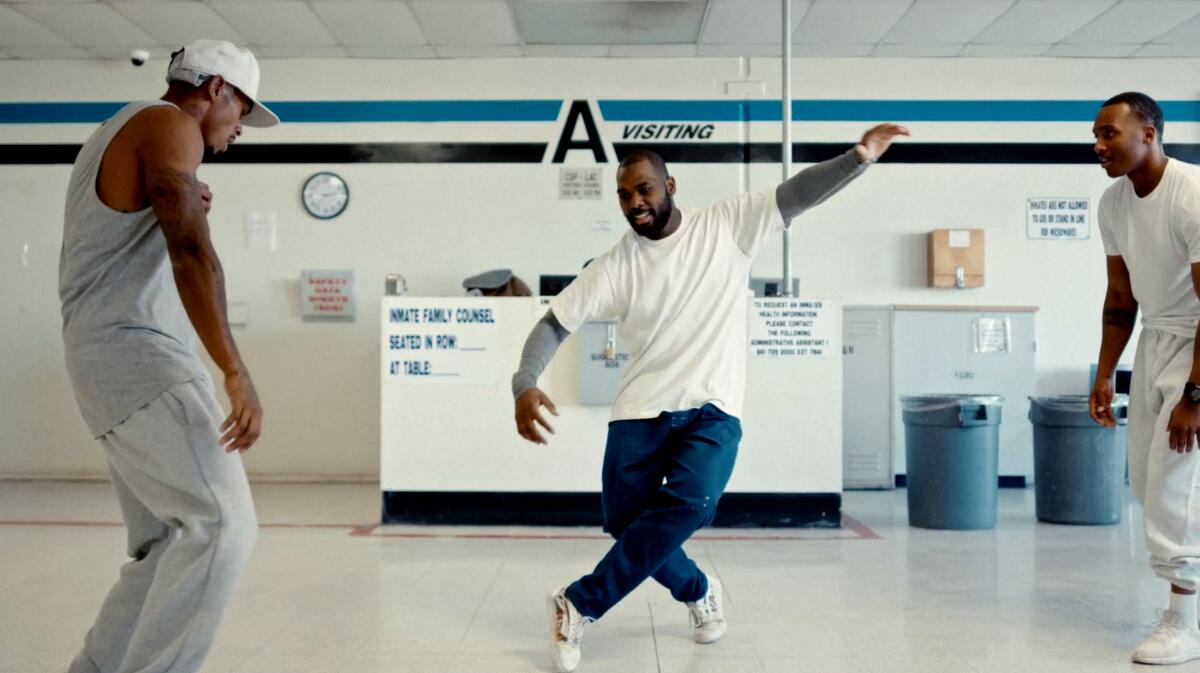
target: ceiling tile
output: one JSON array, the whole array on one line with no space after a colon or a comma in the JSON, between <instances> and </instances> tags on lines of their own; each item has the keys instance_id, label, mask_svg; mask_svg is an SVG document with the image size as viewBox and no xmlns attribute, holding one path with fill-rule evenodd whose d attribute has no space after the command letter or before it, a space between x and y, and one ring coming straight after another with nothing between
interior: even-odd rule
<instances>
[{"instance_id":1,"label":"ceiling tile","mask_svg":"<svg viewBox=\"0 0 1200 673\"><path fill-rule=\"evenodd\" d=\"M869 56L876 45L872 44L834 44L795 44L792 49L793 57L852 57Z\"/></svg>"},{"instance_id":2,"label":"ceiling tile","mask_svg":"<svg viewBox=\"0 0 1200 673\"><path fill-rule=\"evenodd\" d=\"M1200 57L1200 43L1192 43L1190 44L1149 44L1144 46L1131 56L1138 58L1187 58Z\"/></svg>"},{"instance_id":3,"label":"ceiling tile","mask_svg":"<svg viewBox=\"0 0 1200 673\"><path fill-rule=\"evenodd\" d=\"M66 59L89 59L94 58L87 50L75 47L19 47L6 49L13 57L18 59L41 60Z\"/></svg>"},{"instance_id":4,"label":"ceiling tile","mask_svg":"<svg viewBox=\"0 0 1200 673\"><path fill-rule=\"evenodd\" d=\"M287 0L270 0L261 2L210 2L214 10L243 36L249 44L272 46L333 46L337 44L336 40L307 3Z\"/></svg>"},{"instance_id":5,"label":"ceiling tile","mask_svg":"<svg viewBox=\"0 0 1200 673\"><path fill-rule=\"evenodd\" d=\"M65 39L8 6L0 5L0 44L6 48L27 47L66 47L71 46Z\"/></svg>"},{"instance_id":6,"label":"ceiling tile","mask_svg":"<svg viewBox=\"0 0 1200 673\"><path fill-rule=\"evenodd\" d=\"M700 44L727 44L732 45L779 44L782 40L780 27L782 8L781 0L710 0L700 39ZM810 0L792 0L792 30L796 28L810 7Z\"/></svg>"},{"instance_id":7,"label":"ceiling tile","mask_svg":"<svg viewBox=\"0 0 1200 673\"><path fill-rule=\"evenodd\" d=\"M117 45L127 48L152 46L159 43L116 11L111 6L99 3L82 4L64 3L28 4L10 5L15 9L64 38L73 45L84 47L109 47Z\"/></svg>"},{"instance_id":8,"label":"ceiling tile","mask_svg":"<svg viewBox=\"0 0 1200 673\"><path fill-rule=\"evenodd\" d=\"M814 0L794 34L793 41L799 44L874 44L887 34L912 4L912 0Z\"/></svg>"},{"instance_id":9,"label":"ceiling tile","mask_svg":"<svg viewBox=\"0 0 1200 673\"><path fill-rule=\"evenodd\" d=\"M1114 5L1116 0L1021 0L971 41L977 44L1028 44L1057 43L1094 19Z\"/></svg>"},{"instance_id":10,"label":"ceiling tile","mask_svg":"<svg viewBox=\"0 0 1200 673\"><path fill-rule=\"evenodd\" d=\"M86 49L92 57L104 60L116 60L127 61L129 57L129 48L111 47L94 47ZM152 68L160 68L165 73L170 58L171 48L165 47L155 47L147 50L151 57L143 67L148 65Z\"/></svg>"},{"instance_id":11,"label":"ceiling tile","mask_svg":"<svg viewBox=\"0 0 1200 673\"><path fill-rule=\"evenodd\" d=\"M1061 43L1051 48L1045 55L1053 57L1115 58L1128 57L1144 45L1138 44L1073 44Z\"/></svg>"},{"instance_id":12,"label":"ceiling tile","mask_svg":"<svg viewBox=\"0 0 1200 673\"><path fill-rule=\"evenodd\" d=\"M976 0L970 3L959 0L918 0L880 41L889 44L963 44L970 41L1013 6L1015 0Z\"/></svg>"},{"instance_id":13,"label":"ceiling tile","mask_svg":"<svg viewBox=\"0 0 1200 673\"><path fill-rule=\"evenodd\" d=\"M428 41L436 45L517 45L520 40L510 6L502 0L414 0L411 4Z\"/></svg>"},{"instance_id":14,"label":"ceiling tile","mask_svg":"<svg viewBox=\"0 0 1200 673\"><path fill-rule=\"evenodd\" d=\"M704 20L706 3L702 1L655 1L641 2L619 1L610 2L598 1L564 2L560 0L518 0L514 5L522 39L528 44L695 44Z\"/></svg>"},{"instance_id":15,"label":"ceiling tile","mask_svg":"<svg viewBox=\"0 0 1200 673\"><path fill-rule=\"evenodd\" d=\"M312 59L345 58L349 56L346 48L338 46L320 45L272 45L270 46L254 46L253 51L260 58L297 59Z\"/></svg>"},{"instance_id":16,"label":"ceiling tile","mask_svg":"<svg viewBox=\"0 0 1200 673\"><path fill-rule=\"evenodd\" d=\"M439 58L508 58L521 56L521 50L519 46L513 45L485 45L442 45L434 47L435 52Z\"/></svg>"},{"instance_id":17,"label":"ceiling tile","mask_svg":"<svg viewBox=\"0 0 1200 673\"><path fill-rule=\"evenodd\" d=\"M1200 3L1190 0L1140 0L1133 2L1127 0L1118 4L1067 37L1065 42L1094 44L1107 43L1120 43L1127 44L1148 42L1167 33L1200 14Z\"/></svg>"},{"instance_id":18,"label":"ceiling tile","mask_svg":"<svg viewBox=\"0 0 1200 673\"><path fill-rule=\"evenodd\" d=\"M958 55L966 57L1028 57L1044 55L1053 45L1051 44L967 44Z\"/></svg>"},{"instance_id":19,"label":"ceiling tile","mask_svg":"<svg viewBox=\"0 0 1200 673\"><path fill-rule=\"evenodd\" d=\"M697 46L693 44L634 44L630 45L611 45L611 51L612 57L647 58L670 57L693 57L697 55Z\"/></svg>"},{"instance_id":20,"label":"ceiling tile","mask_svg":"<svg viewBox=\"0 0 1200 673\"><path fill-rule=\"evenodd\" d=\"M958 55L965 45L961 44L946 44L935 43L931 44L878 44L870 55L880 57L952 57Z\"/></svg>"},{"instance_id":21,"label":"ceiling tile","mask_svg":"<svg viewBox=\"0 0 1200 673\"><path fill-rule=\"evenodd\" d=\"M364 1L324 0L311 3L312 8L342 45L382 46L395 45L427 45L428 41L412 10L406 4L392 0L382 0Z\"/></svg>"},{"instance_id":22,"label":"ceiling tile","mask_svg":"<svg viewBox=\"0 0 1200 673\"><path fill-rule=\"evenodd\" d=\"M610 46L601 44L597 45L531 45L527 44L521 47L522 53L527 56L534 57L610 57Z\"/></svg>"},{"instance_id":23,"label":"ceiling tile","mask_svg":"<svg viewBox=\"0 0 1200 673\"><path fill-rule=\"evenodd\" d=\"M154 38L158 43L173 46L182 46L198 39L211 39L226 40L241 44L246 40L210 7L201 3L167 2L113 2L113 8Z\"/></svg>"},{"instance_id":24,"label":"ceiling tile","mask_svg":"<svg viewBox=\"0 0 1200 673\"><path fill-rule=\"evenodd\" d=\"M1200 43L1200 17L1197 17L1181 24L1163 35L1156 37L1153 41L1154 43L1171 44L1180 44L1187 45Z\"/></svg>"},{"instance_id":25,"label":"ceiling tile","mask_svg":"<svg viewBox=\"0 0 1200 673\"><path fill-rule=\"evenodd\" d=\"M436 54L433 47L429 46L347 46L347 51L351 57L360 58L382 58L393 59L416 58L434 58Z\"/></svg>"},{"instance_id":26,"label":"ceiling tile","mask_svg":"<svg viewBox=\"0 0 1200 673\"><path fill-rule=\"evenodd\" d=\"M702 56L723 57L780 57L782 53L782 44L702 44L698 45L698 55Z\"/></svg>"}]
</instances>

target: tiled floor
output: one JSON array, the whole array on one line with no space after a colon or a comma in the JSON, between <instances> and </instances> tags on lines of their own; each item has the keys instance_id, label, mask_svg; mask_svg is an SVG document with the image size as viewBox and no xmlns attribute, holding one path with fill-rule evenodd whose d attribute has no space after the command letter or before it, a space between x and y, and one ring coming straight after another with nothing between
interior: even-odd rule
<instances>
[{"instance_id":1,"label":"tiled floor","mask_svg":"<svg viewBox=\"0 0 1200 673\"><path fill-rule=\"evenodd\" d=\"M686 610L655 585L644 585L586 633L581 673L734 673L861 672L1097 673L1134 669L1127 656L1166 599L1166 587L1147 570L1137 507L1130 505L1120 526L1070 527L1035 523L1032 491L1002 491L999 527L991 532L946 532L909 529L903 491L846 493L843 511L863 525L835 531L705 531L686 547L702 567L725 581L729 634L715 646L697 646L689 640ZM378 517L379 493L370 485L261 485L254 490L264 531L204 673L500 673L549 670L543 593L589 570L609 545L595 529L371 527ZM115 499L107 484L0 482L0 673L60 673L76 650L121 562L124 546ZM1200 661L1166 670L1200 672Z\"/></svg>"}]
</instances>

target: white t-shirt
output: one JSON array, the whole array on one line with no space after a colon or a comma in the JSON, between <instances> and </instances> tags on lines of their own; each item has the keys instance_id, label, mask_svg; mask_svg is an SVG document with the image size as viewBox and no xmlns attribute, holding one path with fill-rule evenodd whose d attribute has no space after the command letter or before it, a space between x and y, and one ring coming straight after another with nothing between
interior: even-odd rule
<instances>
[{"instance_id":1,"label":"white t-shirt","mask_svg":"<svg viewBox=\"0 0 1200 673\"><path fill-rule=\"evenodd\" d=\"M1121 178L1104 192L1098 208L1099 225L1106 255L1121 256L1129 270L1133 294L1138 301L1144 326L1189 338L1195 337L1197 323L1200 319L1200 304L1191 279L1190 264L1200 262L1200 168L1171 158L1160 182L1148 196L1138 197L1129 178Z\"/></svg>"},{"instance_id":2,"label":"white t-shirt","mask_svg":"<svg viewBox=\"0 0 1200 673\"><path fill-rule=\"evenodd\" d=\"M661 413L694 409L711 402L730 415L741 416L744 398L747 345L748 279L753 258L766 242L785 225L773 192L745 194L699 209L680 209L682 217L679 229L663 240L650 240L629 230L613 249L593 261L551 304L551 310L564 328L574 333L587 321L620 321L618 348L630 352L630 361L620 381L611 420L650 419Z\"/></svg>"}]
</instances>

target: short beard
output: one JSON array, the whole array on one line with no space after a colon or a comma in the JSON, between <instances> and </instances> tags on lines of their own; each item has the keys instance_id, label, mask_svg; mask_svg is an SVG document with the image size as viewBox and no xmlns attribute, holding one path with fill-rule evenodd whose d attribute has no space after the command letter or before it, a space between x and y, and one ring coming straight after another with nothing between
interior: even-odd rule
<instances>
[{"instance_id":1,"label":"short beard","mask_svg":"<svg viewBox=\"0 0 1200 673\"><path fill-rule=\"evenodd\" d=\"M669 225L674 210L673 197L667 196L664 201L662 208L654 213L654 218L652 226L648 228L633 227L635 232L640 236L655 239L659 238L661 234Z\"/></svg>"}]
</instances>

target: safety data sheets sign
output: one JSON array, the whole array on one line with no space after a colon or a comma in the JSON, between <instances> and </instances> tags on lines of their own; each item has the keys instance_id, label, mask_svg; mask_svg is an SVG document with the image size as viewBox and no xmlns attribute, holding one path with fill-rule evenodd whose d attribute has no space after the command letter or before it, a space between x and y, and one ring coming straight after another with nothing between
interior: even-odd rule
<instances>
[{"instance_id":1,"label":"safety data sheets sign","mask_svg":"<svg viewBox=\"0 0 1200 673\"><path fill-rule=\"evenodd\" d=\"M494 300L486 298L450 299L422 298L398 298L385 301L383 307L382 378L385 383L415 384L430 383L453 384L495 384L497 380L499 333Z\"/></svg>"}]
</instances>

